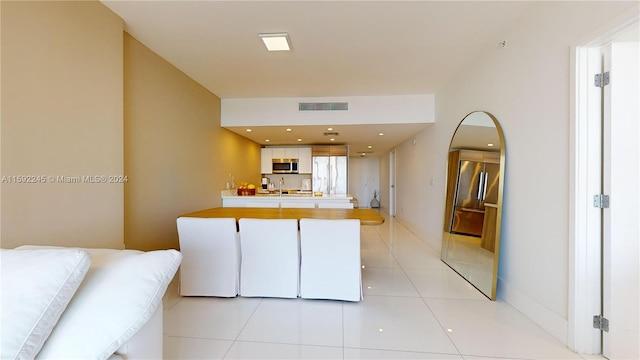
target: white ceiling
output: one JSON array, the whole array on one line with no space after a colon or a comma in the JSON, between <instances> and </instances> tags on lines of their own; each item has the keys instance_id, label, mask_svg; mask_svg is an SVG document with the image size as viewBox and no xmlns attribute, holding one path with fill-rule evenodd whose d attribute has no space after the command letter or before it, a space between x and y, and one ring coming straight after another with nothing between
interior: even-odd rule
<instances>
[{"instance_id":1,"label":"white ceiling","mask_svg":"<svg viewBox=\"0 0 640 360\"><path fill-rule=\"evenodd\" d=\"M199 1L160 1L102 0L104 4L122 18L127 32L220 98L365 96L372 95L434 94L460 69L473 61L475 55L492 48L498 49L506 30L535 2L515 1ZM341 131L339 142L351 145L352 152L367 151L365 145L372 145L378 155L414 135L426 126L396 124L386 132L394 137L365 139L358 135L367 131L378 134L377 127L360 125L355 129ZM288 32L293 48L292 52L267 52L257 34L269 32ZM249 135L241 128L229 129L264 145L264 139L278 137L283 127L263 127ZM296 129L306 142L316 141L327 128L310 126Z\"/></svg>"}]
</instances>

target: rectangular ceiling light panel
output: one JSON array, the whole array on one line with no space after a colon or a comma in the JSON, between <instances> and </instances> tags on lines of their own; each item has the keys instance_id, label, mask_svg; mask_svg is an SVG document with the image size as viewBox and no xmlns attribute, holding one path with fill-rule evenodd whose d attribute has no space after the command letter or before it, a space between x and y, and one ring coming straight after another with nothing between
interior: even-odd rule
<instances>
[{"instance_id":1,"label":"rectangular ceiling light panel","mask_svg":"<svg viewBox=\"0 0 640 360\"><path fill-rule=\"evenodd\" d=\"M291 48L287 33L272 33L268 34L266 33L262 33L258 35L264 43L268 51L287 51L291 50Z\"/></svg>"}]
</instances>

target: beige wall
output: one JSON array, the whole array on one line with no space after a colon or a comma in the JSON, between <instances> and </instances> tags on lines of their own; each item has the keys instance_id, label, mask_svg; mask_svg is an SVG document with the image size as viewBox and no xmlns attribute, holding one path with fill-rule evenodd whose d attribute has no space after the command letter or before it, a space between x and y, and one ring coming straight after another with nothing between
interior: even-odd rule
<instances>
[{"instance_id":1,"label":"beige wall","mask_svg":"<svg viewBox=\"0 0 640 360\"><path fill-rule=\"evenodd\" d=\"M220 205L220 192L232 172L237 181L259 182L260 146L220 127L220 100L138 42L123 32L123 21L98 2L11 2L1 1L2 66L1 81L1 175L7 177L1 187L0 228L1 244L5 249L27 244L143 249L178 248L175 218L183 213ZM82 176L127 175L127 185L87 183ZM43 175L46 183L32 184L11 183L21 175ZM62 183L61 176L81 183Z\"/></svg>"},{"instance_id":2,"label":"beige wall","mask_svg":"<svg viewBox=\"0 0 640 360\"><path fill-rule=\"evenodd\" d=\"M93 175L123 175L123 113L122 20L98 2L2 2L2 55L2 72L1 175L7 177L2 185L1 221L2 247L11 248L25 244L38 244L123 248L123 184L61 183L55 179L59 176L78 177ZM47 183L15 184L11 176L43 175Z\"/></svg>"},{"instance_id":3,"label":"beige wall","mask_svg":"<svg viewBox=\"0 0 640 360\"><path fill-rule=\"evenodd\" d=\"M232 172L237 182L248 181L260 184L260 146L227 130L220 128L220 99L201 86L125 32L124 38L125 100L124 130L125 168L129 181L125 186L125 243L127 248L147 250L179 247L175 220L181 214L221 205L220 193Z\"/></svg>"}]
</instances>

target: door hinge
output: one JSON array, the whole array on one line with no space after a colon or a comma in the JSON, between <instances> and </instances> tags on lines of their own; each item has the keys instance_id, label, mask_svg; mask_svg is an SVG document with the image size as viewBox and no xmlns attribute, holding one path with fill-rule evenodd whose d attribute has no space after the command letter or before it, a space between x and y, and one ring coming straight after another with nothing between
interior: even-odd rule
<instances>
[{"instance_id":1,"label":"door hinge","mask_svg":"<svg viewBox=\"0 0 640 360\"><path fill-rule=\"evenodd\" d=\"M603 87L609 84L610 80L610 73L608 72L603 72L605 73L595 74L594 86L598 87Z\"/></svg>"},{"instance_id":2,"label":"door hinge","mask_svg":"<svg viewBox=\"0 0 640 360\"><path fill-rule=\"evenodd\" d=\"M605 208L609 208L609 196L607 195L601 194L597 194L595 195L594 196L594 202L593 200L594 207L603 209Z\"/></svg>"},{"instance_id":3,"label":"door hinge","mask_svg":"<svg viewBox=\"0 0 640 360\"><path fill-rule=\"evenodd\" d=\"M609 320L605 318L601 315L596 315L594 316L593 317L593 328L601 330L607 332L609 331Z\"/></svg>"}]
</instances>

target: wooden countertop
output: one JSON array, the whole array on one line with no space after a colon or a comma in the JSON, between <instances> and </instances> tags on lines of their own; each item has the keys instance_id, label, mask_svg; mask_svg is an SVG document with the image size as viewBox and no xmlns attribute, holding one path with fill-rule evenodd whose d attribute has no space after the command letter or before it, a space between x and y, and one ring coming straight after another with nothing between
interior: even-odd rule
<instances>
[{"instance_id":1,"label":"wooden countertop","mask_svg":"<svg viewBox=\"0 0 640 360\"><path fill-rule=\"evenodd\" d=\"M384 219L377 210L369 209L333 209L317 208L313 209L309 208L243 208L219 207L188 213L179 217L223 218L235 218L237 222L241 218L280 219L295 219L299 220L303 218L322 219L359 219L362 225L379 225L384 223Z\"/></svg>"}]
</instances>

